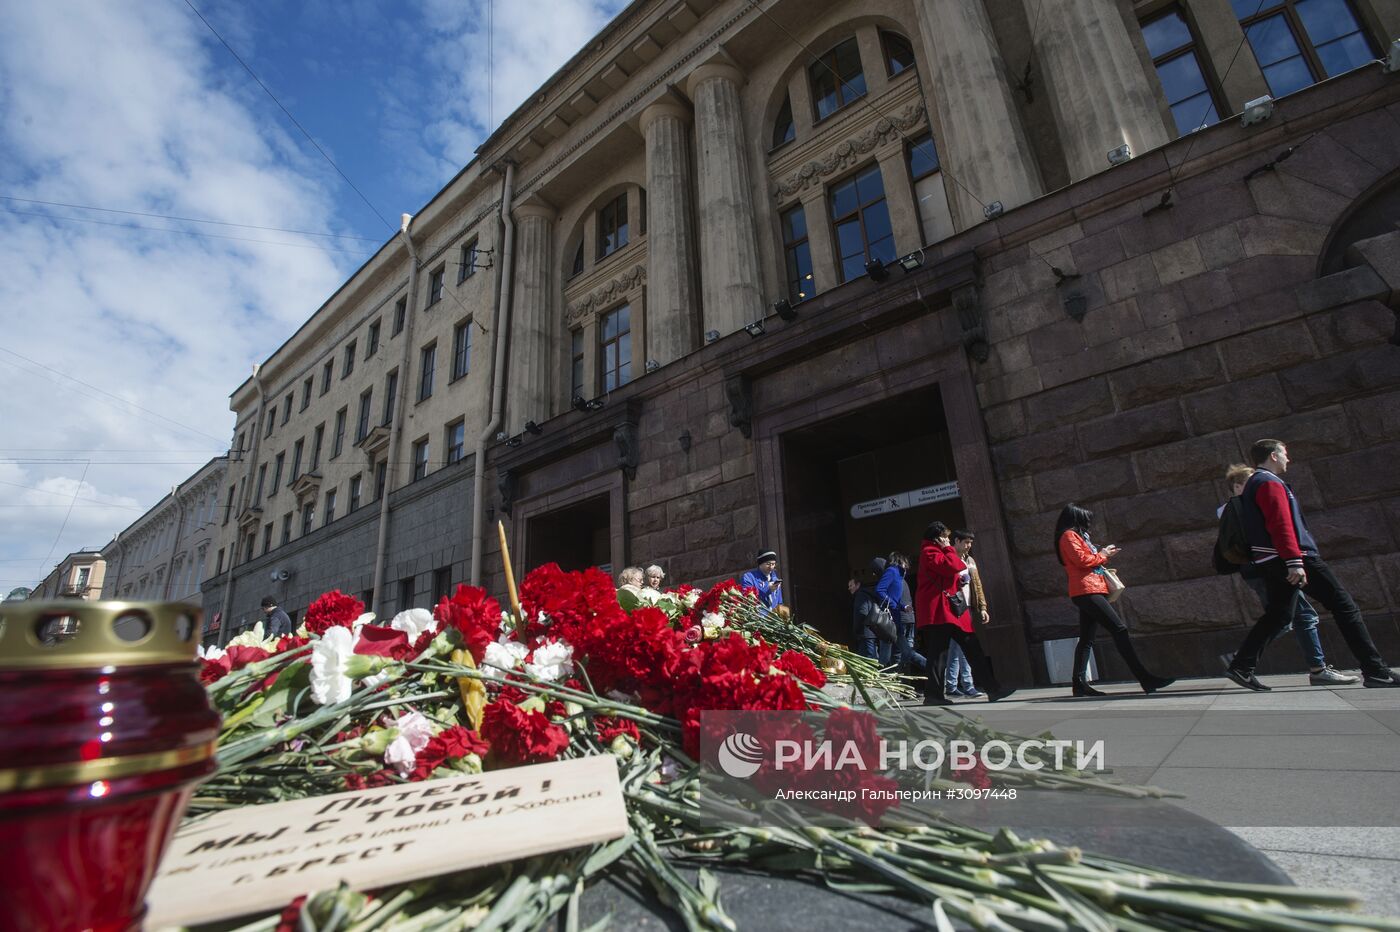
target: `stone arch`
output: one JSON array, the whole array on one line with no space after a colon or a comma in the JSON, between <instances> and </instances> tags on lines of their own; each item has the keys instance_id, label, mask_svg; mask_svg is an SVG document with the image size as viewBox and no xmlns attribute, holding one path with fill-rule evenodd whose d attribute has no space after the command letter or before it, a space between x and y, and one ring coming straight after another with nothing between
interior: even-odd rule
<instances>
[{"instance_id":1,"label":"stone arch","mask_svg":"<svg viewBox=\"0 0 1400 932\"><path fill-rule=\"evenodd\" d=\"M1362 260L1350 249L1357 242L1400 231L1400 168L1379 179L1353 201L1337 218L1327 236L1320 253L1317 271L1318 278L1361 264Z\"/></svg>"},{"instance_id":2,"label":"stone arch","mask_svg":"<svg viewBox=\"0 0 1400 932\"><path fill-rule=\"evenodd\" d=\"M639 203L634 205L629 198L629 244L638 240L646 230L645 211L646 187L644 178L616 181L592 195L574 219L563 242L562 261L563 265L561 279L567 288L572 280L586 274L595 267L596 259L588 245L594 236L596 217L600 209L623 193L639 192ZM581 273L575 274L575 258L581 245L583 249L583 268Z\"/></svg>"}]
</instances>

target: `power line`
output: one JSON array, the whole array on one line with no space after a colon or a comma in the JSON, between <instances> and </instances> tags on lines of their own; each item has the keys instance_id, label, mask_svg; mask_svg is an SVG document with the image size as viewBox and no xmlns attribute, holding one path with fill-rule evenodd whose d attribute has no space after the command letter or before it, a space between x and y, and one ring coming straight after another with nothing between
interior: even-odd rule
<instances>
[{"instance_id":1,"label":"power line","mask_svg":"<svg viewBox=\"0 0 1400 932\"><path fill-rule=\"evenodd\" d=\"M167 233L268 245L313 249L321 251L348 254L363 258L365 250L348 250L315 243L293 243L281 241L271 241L252 238L210 233L199 231L164 228L79 217L66 217L35 211L24 211L11 208L0 208L0 212L46 219L53 221L77 222L126 229Z\"/></svg>"},{"instance_id":2,"label":"power line","mask_svg":"<svg viewBox=\"0 0 1400 932\"><path fill-rule=\"evenodd\" d=\"M9 486L48 495L67 498L67 493L56 492L28 485L0 480L0 485ZM108 507L142 511L146 510L136 506L102 502L98 499L84 497L78 500L96 503ZM1 507L28 507L24 505L0 506Z\"/></svg>"},{"instance_id":3,"label":"power line","mask_svg":"<svg viewBox=\"0 0 1400 932\"><path fill-rule=\"evenodd\" d=\"M0 200L7 200L46 206L85 210L161 219L183 222L197 223L300 235L357 240L375 243L381 243L378 239L347 234L309 231L178 216L157 213L56 202L15 196L0 195Z\"/></svg>"},{"instance_id":4,"label":"power line","mask_svg":"<svg viewBox=\"0 0 1400 932\"><path fill-rule=\"evenodd\" d=\"M281 102L271 90L229 44L190 0L185 0L186 4L233 57L276 104L293 124L379 219L392 230L394 226L378 211L365 195L338 166L320 145Z\"/></svg>"},{"instance_id":5,"label":"power line","mask_svg":"<svg viewBox=\"0 0 1400 932\"><path fill-rule=\"evenodd\" d=\"M87 467L86 464L75 488L73 499L56 535L49 552L42 562L47 565L62 536L71 517L73 509L76 504L78 497L78 491L81 489L87 473Z\"/></svg>"},{"instance_id":6,"label":"power line","mask_svg":"<svg viewBox=\"0 0 1400 932\"><path fill-rule=\"evenodd\" d=\"M174 426L210 439L221 445L223 440L200 430L181 423L107 391L85 382L57 369L23 355L5 347L0 347L0 351L62 378L75 383Z\"/></svg>"}]
</instances>

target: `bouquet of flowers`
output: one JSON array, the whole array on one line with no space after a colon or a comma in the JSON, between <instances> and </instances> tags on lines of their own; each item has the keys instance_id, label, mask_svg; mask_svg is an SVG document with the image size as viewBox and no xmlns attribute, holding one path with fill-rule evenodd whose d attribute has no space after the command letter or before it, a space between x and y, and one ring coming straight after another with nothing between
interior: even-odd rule
<instances>
[{"instance_id":1,"label":"bouquet of flowers","mask_svg":"<svg viewBox=\"0 0 1400 932\"><path fill-rule=\"evenodd\" d=\"M222 809L590 755L612 754L618 765L632 831L609 843L372 891L316 890L242 930L534 929L561 912L575 920L578 894L605 871L643 877L690 929L732 929L720 885L704 863L740 864L777 872L813 872L834 889L888 890L927 905L931 924L951 930L950 919L986 929L1252 927L1265 920L1270 928L1398 927L1347 913L1355 898L1328 891L1221 883L1166 873L1003 832L985 832L930 818L887 813L888 803L870 803L861 826L757 825L737 819L721 828L696 805L702 711L835 710L833 720L858 729L860 712L843 710L826 687L831 680L848 682L867 706L896 703L907 687L869 662L774 613L730 581L702 590L619 592L601 571L565 572L550 564L528 574L508 609L480 588L461 586L433 608L404 611L382 624L353 597L332 591L312 604L295 636L265 639L260 627L202 655L202 678L224 718L218 773L198 790L188 818ZM1038 778L1044 786L1071 788L1091 783L1133 796L1154 792L1071 774ZM679 864L701 865L698 882L686 881ZM947 713L949 732L969 728L966 719ZM1032 778L1014 772L996 778L1014 783Z\"/></svg>"}]
</instances>

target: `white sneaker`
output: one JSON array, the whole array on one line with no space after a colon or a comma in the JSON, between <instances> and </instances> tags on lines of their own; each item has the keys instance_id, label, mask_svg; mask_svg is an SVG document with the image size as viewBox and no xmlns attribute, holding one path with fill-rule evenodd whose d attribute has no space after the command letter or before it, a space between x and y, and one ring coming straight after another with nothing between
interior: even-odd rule
<instances>
[{"instance_id":1,"label":"white sneaker","mask_svg":"<svg viewBox=\"0 0 1400 932\"><path fill-rule=\"evenodd\" d=\"M1318 672L1312 672L1309 676L1310 685L1326 686L1345 685L1355 684L1361 681L1359 677L1342 673L1329 665Z\"/></svg>"}]
</instances>

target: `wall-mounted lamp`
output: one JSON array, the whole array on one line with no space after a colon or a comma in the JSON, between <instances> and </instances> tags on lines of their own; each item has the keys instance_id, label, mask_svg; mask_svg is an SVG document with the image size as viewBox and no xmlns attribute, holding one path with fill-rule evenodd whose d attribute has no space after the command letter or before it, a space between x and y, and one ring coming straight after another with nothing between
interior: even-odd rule
<instances>
[{"instance_id":1,"label":"wall-mounted lamp","mask_svg":"<svg viewBox=\"0 0 1400 932\"><path fill-rule=\"evenodd\" d=\"M1246 103L1241 114L1241 125L1249 126L1264 122L1272 116L1275 106L1273 98L1268 94Z\"/></svg>"},{"instance_id":2,"label":"wall-mounted lamp","mask_svg":"<svg viewBox=\"0 0 1400 932\"><path fill-rule=\"evenodd\" d=\"M992 220L1001 216L1004 212L1004 206L1002 202L998 201L994 201L984 206L983 212L985 219Z\"/></svg>"},{"instance_id":3,"label":"wall-mounted lamp","mask_svg":"<svg viewBox=\"0 0 1400 932\"><path fill-rule=\"evenodd\" d=\"M793 307L791 303L788 299L784 298L776 302L772 305L773 309L782 320L790 323L796 320L798 316L798 312Z\"/></svg>"},{"instance_id":4,"label":"wall-mounted lamp","mask_svg":"<svg viewBox=\"0 0 1400 932\"><path fill-rule=\"evenodd\" d=\"M653 359L648 359L645 363L645 371L649 373L657 371L661 368L661 364L657 361Z\"/></svg>"},{"instance_id":5,"label":"wall-mounted lamp","mask_svg":"<svg viewBox=\"0 0 1400 932\"><path fill-rule=\"evenodd\" d=\"M721 336L720 332L717 330L710 330L705 332L705 339L707 344L713 343L719 340Z\"/></svg>"},{"instance_id":6,"label":"wall-mounted lamp","mask_svg":"<svg viewBox=\"0 0 1400 932\"><path fill-rule=\"evenodd\" d=\"M1116 166L1132 159L1132 151L1130 145L1125 143L1109 152L1107 156L1110 164Z\"/></svg>"},{"instance_id":7,"label":"wall-mounted lamp","mask_svg":"<svg viewBox=\"0 0 1400 932\"><path fill-rule=\"evenodd\" d=\"M495 438L497 442L505 442L509 437L508 433L504 431L499 431Z\"/></svg>"},{"instance_id":8,"label":"wall-mounted lamp","mask_svg":"<svg viewBox=\"0 0 1400 932\"><path fill-rule=\"evenodd\" d=\"M755 321L745 325L743 329L753 338L756 338L766 333L765 327L762 321Z\"/></svg>"},{"instance_id":9,"label":"wall-mounted lamp","mask_svg":"<svg viewBox=\"0 0 1400 932\"><path fill-rule=\"evenodd\" d=\"M516 436L511 437L504 442L507 447L514 448L520 446L524 438L517 434Z\"/></svg>"},{"instance_id":10,"label":"wall-mounted lamp","mask_svg":"<svg viewBox=\"0 0 1400 932\"><path fill-rule=\"evenodd\" d=\"M872 281L879 282L885 281L888 277L888 271L883 261L878 258L871 258L865 265L866 272Z\"/></svg>"},{"instance_id":11,"label":"wall-mounted lamp","mask_svg":"<svg viewBox=\"0 0 1400 932\"><path fill-rule=\"evenodd\" d=\"M921 249L901 257L897 261L907 274L914 271L924 265L924 251Z\"/></svg>"},{"instance_id":12,"label":"wall-mounted lamp","mask_svg":"<svg viewBox=\"0 0 1400 932\"><path fill-rule=\"evenodd\" d=\"M524 428L529 434L537 436L543 434L543 428L533 420L530 420L525 423Z\"/></svg>"},{"instance_id":13,"label":"wall-mounted lamp","mask_svg":"<svg viewBox=\"0 0 1400 932\"><path fill-rule=\"evenodd\" d=\"M1388 51L1388 55L1382 70L1386 73L1400 73L1400 37L1391 41Z\"/></svg>"},{"instance_id":14,"label":"wall-mounted lamp","mask_svg":"<svg viewBox=\"0 0 1400 932\"><path fill-rule=\"evenodd\" d=\"M600 399L585 400L581 395L575 394L571 400L571 404L574 409L583 412L595 411L604 407L605 402Z\"/></svg>"}]
</instances>

